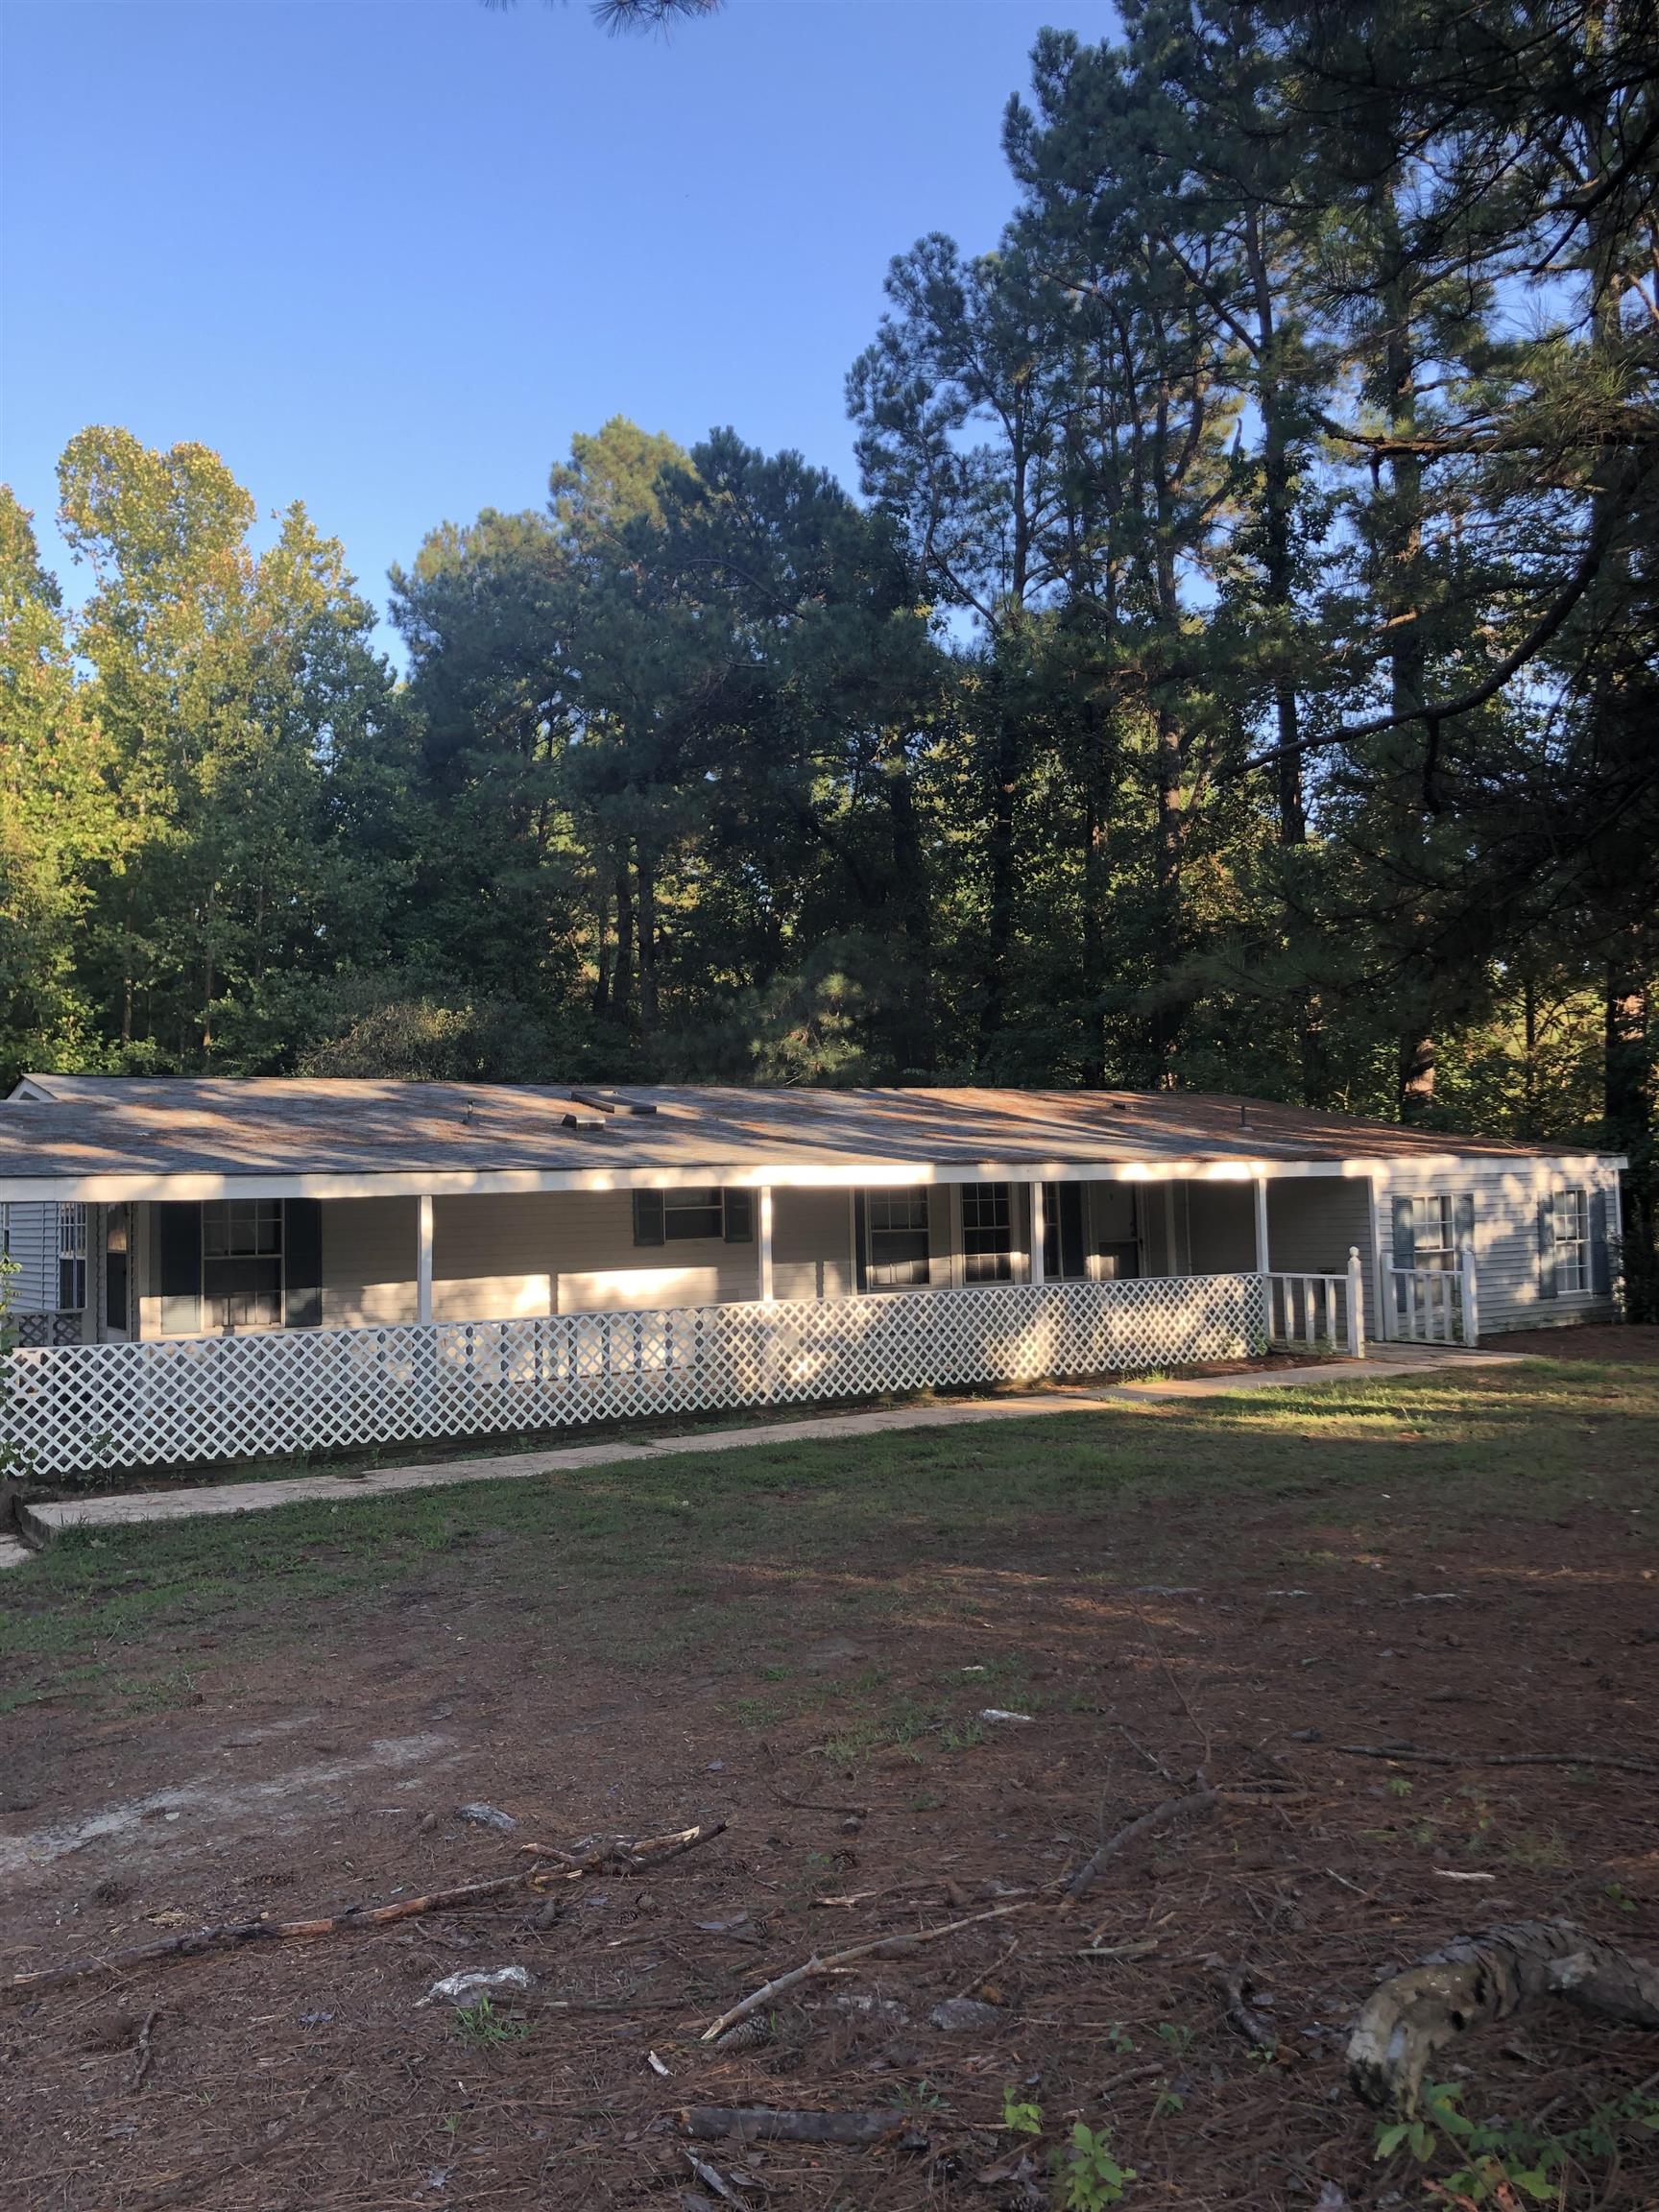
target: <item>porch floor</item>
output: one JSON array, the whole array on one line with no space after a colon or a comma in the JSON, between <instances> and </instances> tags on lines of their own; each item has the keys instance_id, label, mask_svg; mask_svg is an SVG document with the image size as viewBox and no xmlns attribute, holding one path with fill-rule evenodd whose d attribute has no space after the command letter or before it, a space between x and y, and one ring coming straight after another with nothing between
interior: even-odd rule
<instances>
[{"instance_id":1,"label":"porch floor","mask_svg":"<svg viewBox=\"0 0 1659 2212\"><path fill-rule=\"evenodd\" d=\"M1125 1397L1185 1397L1238 1394L1361 1381L1401 1369L1420 1373L1445 1367L1512 1363L1526 1356L1431 1345L1377 1345L1365 1360L1337 1359L1234 1374L1149 1379L995 1398L976 1397L722 1429L407 1465L364 1473L334 1474L132 1492L108 1498L23 1504L25 1534L36 1543L49 1543L66 1528L99 1529L259 1511L298 1503L334 1503L451 1485L517 1479L668 1455L701 1453L1095 1410ZM22 1563L28 1552L0 1539L0 1570Z\"/></svg>"}]
</instances>

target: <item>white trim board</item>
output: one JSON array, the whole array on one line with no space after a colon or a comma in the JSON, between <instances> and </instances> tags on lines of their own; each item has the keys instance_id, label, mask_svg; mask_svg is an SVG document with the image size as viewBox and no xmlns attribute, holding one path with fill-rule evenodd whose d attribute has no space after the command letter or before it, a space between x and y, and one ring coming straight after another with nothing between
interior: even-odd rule
<instances>
[{"instance_id":1,"label":"white trim board","mask_svg":"<svg viewBox=\"0 0 1659 2212\"><path fill-rule=\"evenodd\" d=\"M1447 1154L1295 1161L1251 1158L1093 1164L993 1161L930 1165L906 1162L863 1161L821 1166L779 1163L749 1166L652 1166L567 1169L246 1171L86 1171L71 1175L0 1177L0 1200L20 1203L72 1199L99 1203L293 1197L444 1196L688 1188L717 1183L733 1188L848 1189L997 1182L1229 1183L1307 1178L1365 1178L1406 1168L1419 1172L1527 1170L1549 1177L1627 1167L1624 1155Z\"/></svg>"}]
</instances>

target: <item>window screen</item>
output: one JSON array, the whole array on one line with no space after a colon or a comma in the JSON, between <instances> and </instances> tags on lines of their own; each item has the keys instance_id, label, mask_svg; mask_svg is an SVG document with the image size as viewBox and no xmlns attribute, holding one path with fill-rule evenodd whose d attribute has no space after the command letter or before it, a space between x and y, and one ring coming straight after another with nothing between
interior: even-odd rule
<instances>
[{"instance_id":1,"label":"window screen","mask_svg":"<svg viewBox=\"0 0 1659 2212\"><path fill-rule=\"evenodd\" d=\"M202 1211L203 1324L206 1329L280 1327L282 1318L282 1208L279 1200L204 1202Z\"/></svg>"},{"instance_id":2,"label":"window screen","mask_svg":"<svg viewBox=\"0 0 1659 2212\"><path fill-rule=\"evenodd\" d=\"M66 1203L59 1206L59 1276L58 1308L64 1312L84 1309L86 1295L87 1224L85 1204Z\"/></svg>"},{"instance_id":3,"label":"window screen","mask_svg":"<svg viewBox=\"0 0 1659 2212\"><path fill-rule=\"evenodd\" d=\"M1587 1192L1580 1189L1563 1190L1554 1194L1554 1256L1556 1291L1562 1294L1585 1291L1589 1286L1589 1232Z\"/></svg>"},{"instance_id":4,"label":"window screen","mask_svg":"<svg viewBox=\"0 0 1659 2212\"><path fill-rule=\"evenodd\" d=\"M962 1186L964 1272L967 1283L1009 1281L1012 1276L1011 1188L1006 1184L973 1184Z\"/></svg>"},{"instance_id":5,"label":"window screen","mask_svg":"<svg viewBox=\"0 0 1659 2212\"><path fill-rule=\"evenodd\" d=\"M876 1290L926 1286L929 1280L928 1240L928 1190L924 1187L870 1191L865 1202L867 1247L867 1286Z\"/></svg>"},{"instance_id":6,"label":"window screen","mask_svg":"<svg viewBox=\"0 0 1659 2212\"><path fill-rule=\"evenodd\" d=\"M754 1197L751 1190L724 1190L720 1187L693 1187L680 1190L636 1191L634 1195L634 1241L637 1247L695 1240L753 1241Z\"/></svg>"},{"instance_id":7,"label":"window screen","mask_svg":"<svg viewBox=\"0 0 1659 2212\"><path fill-rule=\"evenodd\" d=\"M1052 1281L1084 1279L1088 1272L1084 1218L1085 1188L1077 1183L1044 1186L1044 1270L1046 1278Z\"/></svg>"}]
</instances>

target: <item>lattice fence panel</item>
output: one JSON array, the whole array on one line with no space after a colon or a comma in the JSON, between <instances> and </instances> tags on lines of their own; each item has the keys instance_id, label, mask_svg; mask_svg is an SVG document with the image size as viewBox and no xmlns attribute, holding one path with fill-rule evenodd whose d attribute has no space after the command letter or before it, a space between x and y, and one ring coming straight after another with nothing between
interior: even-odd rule
<instances>
[{"instance_id":1,"label":"lattice fence panel","mask_svg":"<svg viewBox=\"0 0 1659 2212\"><path fill-rule=\"evenodd\" d=\"M238 1460L372 1444L524 1431L638 1417L1108 1373L1253 1354L1266 1343L1265 1293L1260 1276L1235 1275L987 1287L818 1302L760 1303L345 1331L304 1331L16 1351L0 1429L45 1478L104 1469Z\"/></svg>"}]
</instances>

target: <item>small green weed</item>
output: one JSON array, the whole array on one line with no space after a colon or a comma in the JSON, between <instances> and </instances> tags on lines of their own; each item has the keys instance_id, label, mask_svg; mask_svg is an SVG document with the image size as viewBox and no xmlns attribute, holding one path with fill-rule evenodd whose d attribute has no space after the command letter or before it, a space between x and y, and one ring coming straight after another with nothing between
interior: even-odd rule
<instances>
[{"instance_id":1,"label":"small green weed","mask_svg":"<svg viewBox=\"0 0 1659 2212\"><path fill-rule=\"evenodd\" d=\"M1009 2085L1003 2091L1002 2128L1014 2132L1032 2135L1041 2134L1043 2123L1042 2108L1038 2103L1019 2100L1015 2087Z\"/></svg>"},{"instance_id":2,"label":"small green weed","mask_svg":"<svg viewBox=\"0 0 1659 2212\"><path fill-rule=\"evenodd\" d=\"M1136 2170L1123 2167L1113 2153L1110 2128L1094 2129L1080 2120L1073 2125L1069 2143L1057 2152L1055 2161L1060 2184L1060 2201L1064 2212L1103 2212L1121 2201L1128 2183L1138 2178Z\"/></svg>"},{"instance_id":3,"label":"small green weed","mask_svg":"<svg viewBox=\"0 0 1659 2212\"><path fill-rule=\"evenodd\" d=\"M456 2008L452 2030L459 2039L480 2050L493 2049L526 2038L531 2032L531 2023L496 2012L489 1995L482 1995L473 2005Z\"/></svg>"}]
</instances>

